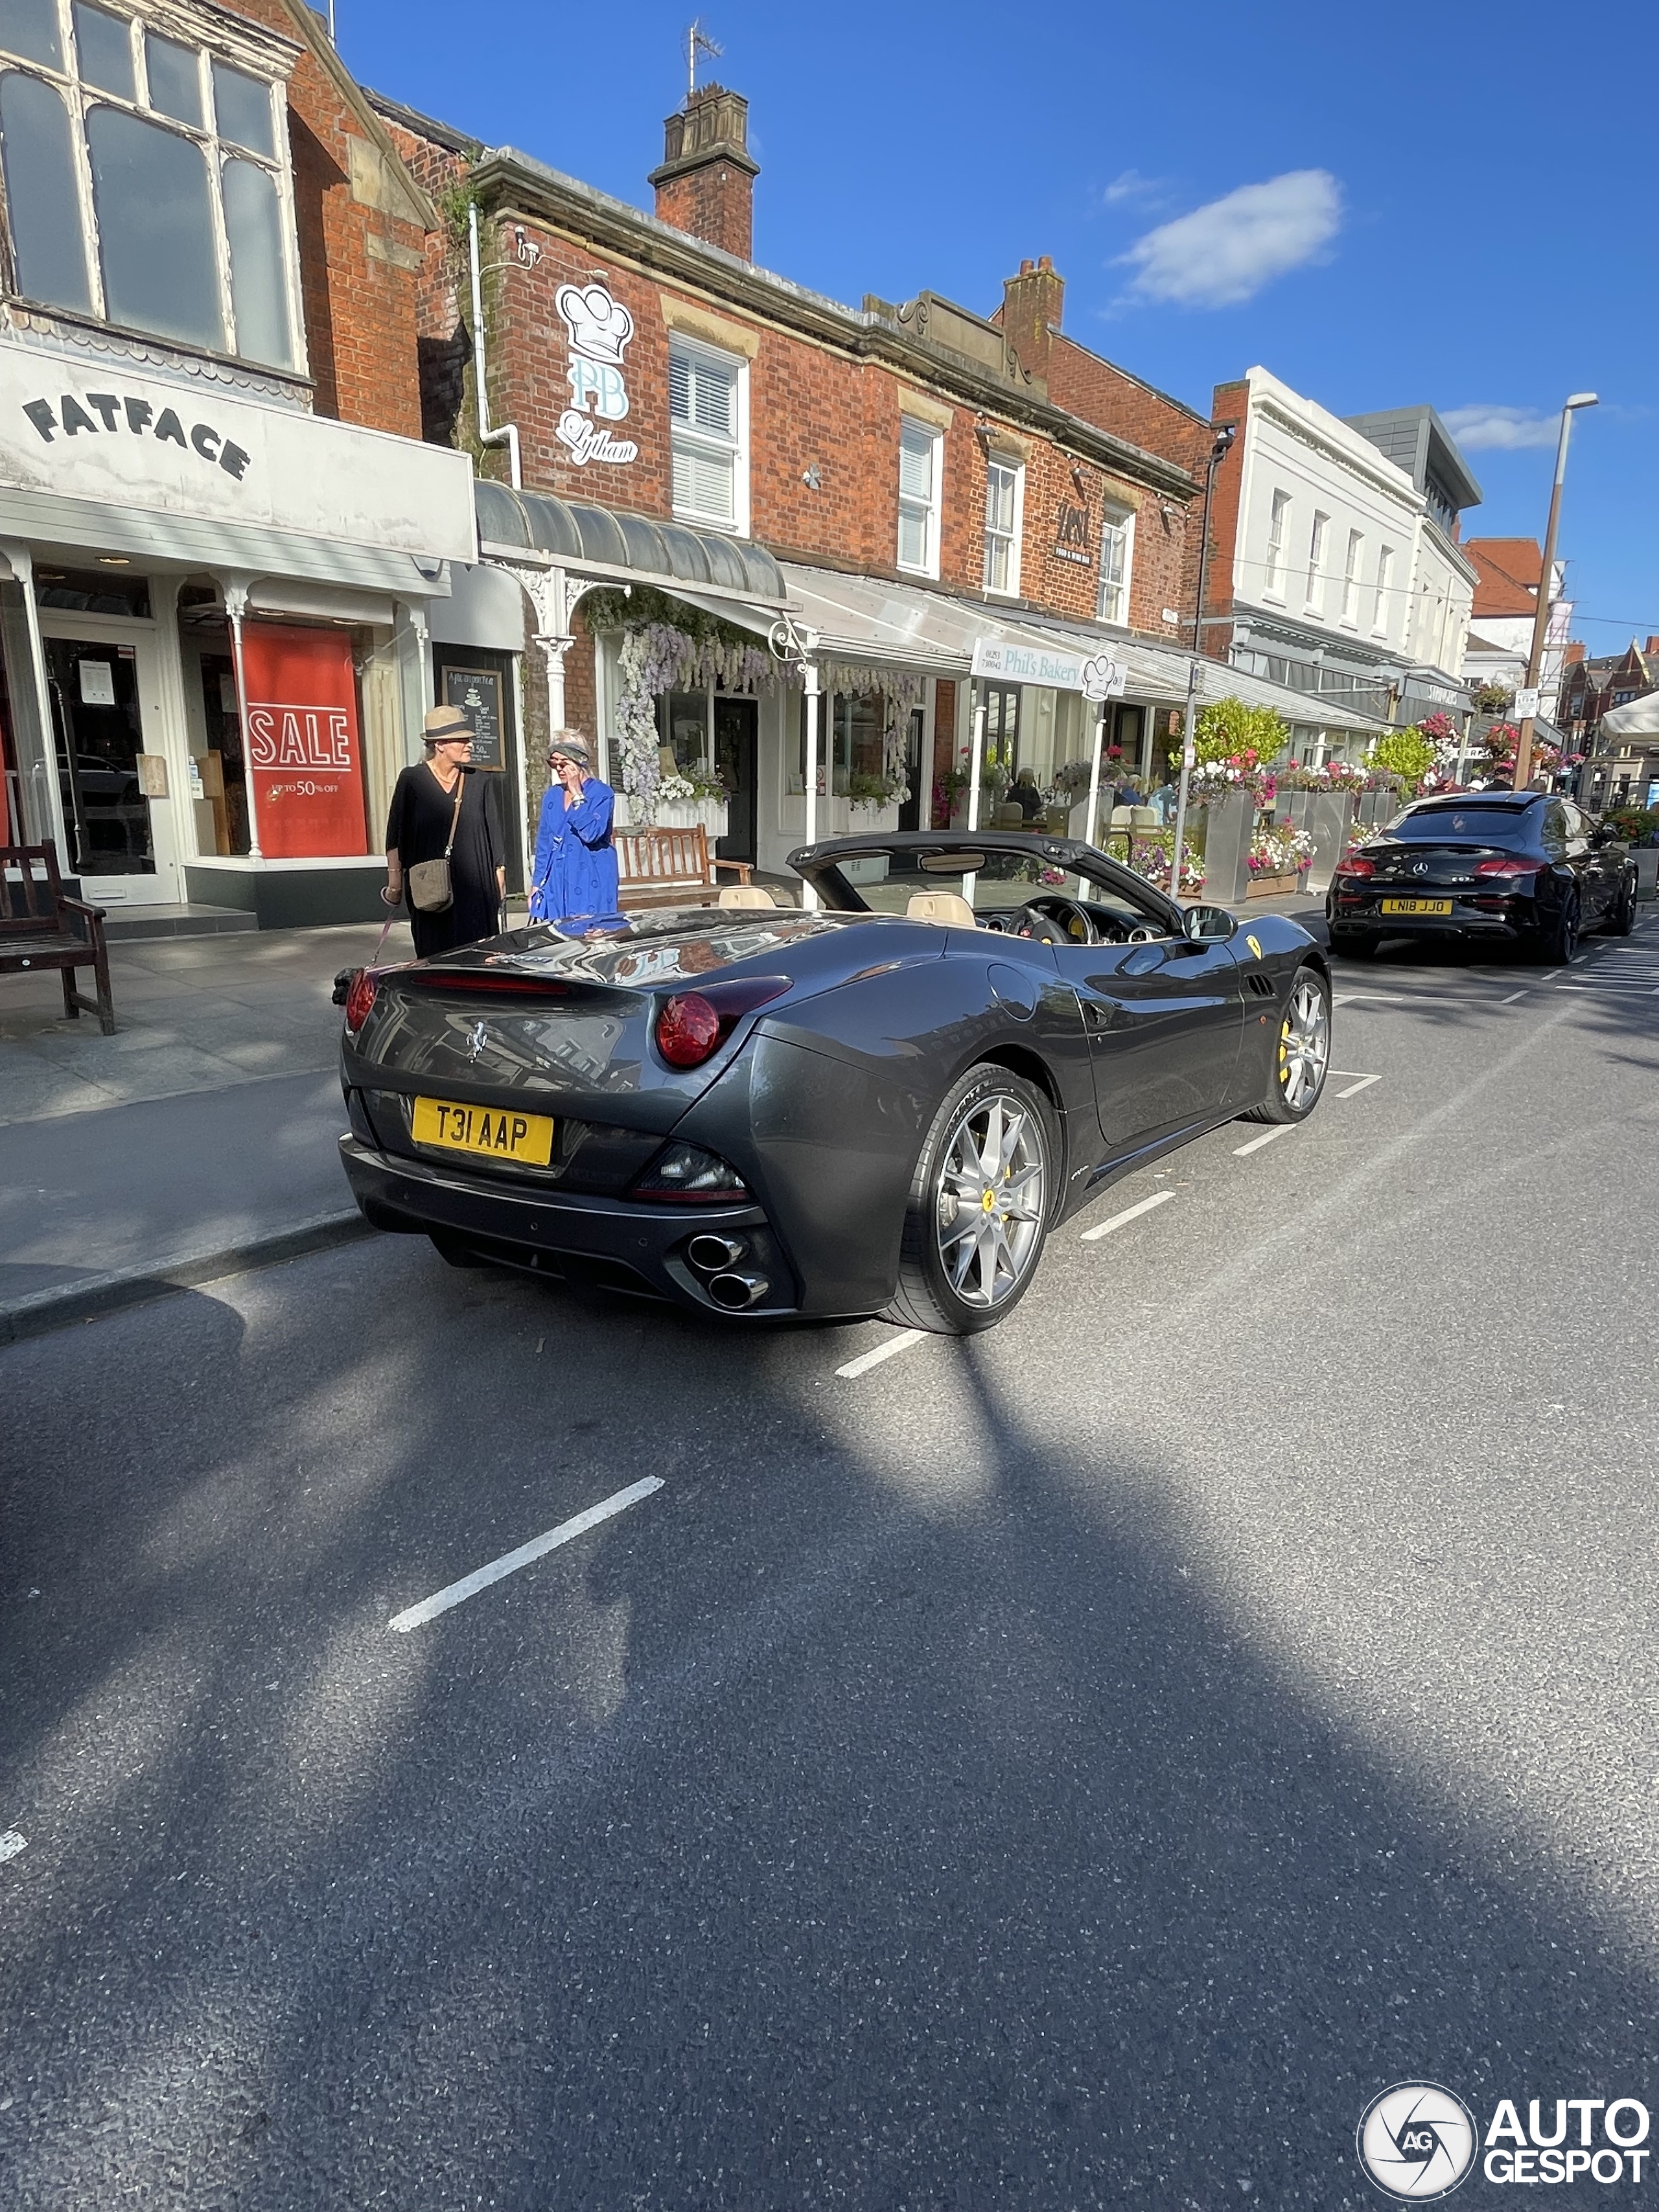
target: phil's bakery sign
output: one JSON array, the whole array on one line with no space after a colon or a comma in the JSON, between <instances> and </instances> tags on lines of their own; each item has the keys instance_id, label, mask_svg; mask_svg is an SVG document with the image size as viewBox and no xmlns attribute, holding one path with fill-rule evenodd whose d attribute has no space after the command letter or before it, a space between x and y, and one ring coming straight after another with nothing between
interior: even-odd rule
<instances>
[{"instance_id":1,"label":"phil's bakery sign","mask_svg":"<svg viewBox=\"0 0 1659 2212\"><path fill-rule=\"evenodd\" d=\"M477 559L469 459L459 453L228 392L222 383L192 383L88 363L70 353L0 340L0 518L8 534L63 544L91 543L98 524L83 512L70 519L53 513L47 502L75 501L119 509L130 531L134 513L244 530L252 526L424 558L471 562ZM190 533L192 553L213 551L198 529Z\"/></svg>"}]
</instances>

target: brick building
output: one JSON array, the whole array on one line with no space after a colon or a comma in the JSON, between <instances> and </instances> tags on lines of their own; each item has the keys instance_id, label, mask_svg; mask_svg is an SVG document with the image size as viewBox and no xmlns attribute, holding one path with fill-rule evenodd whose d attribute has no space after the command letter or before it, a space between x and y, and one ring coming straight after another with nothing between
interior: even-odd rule
<instances>
[{"instance_id":1,"label":"brick building","mask_svg":"<svg viewBox=\"0 0 1659 2212\"><path fill-rule=\"evenodd\" d=\"M376 911L386 799L428 698L428 614L477 547L468 459L422 441L422 288L438 213L302 0L116 0L94 9L43 0L0 18L0 141L3 141L4 289L0 305L0 741L9 838L56 842L70 873L108 907L240 909L261 921L325 921ZM148 210L168 209L167 234L157 241Z\"/></svg>"},{"instance_id":2,"label":"brick building","mask_svg":"<svg viewBox=\"0 0 1659 2212\"><path fill-rule=\"evenodd\" d=\"M1659 636L1650 635L1641 648L1633 638L1622 653L1590 658L1583 643L1571 640L1565 647L1558 720L1572 740L1574 750L1595 751L1602 716L1659 689Z\"/></svg>"},{"instance_id":3,"label":"brick building","mask_svg":"<svg viewBox=\"0 0 1659 2212\"><path fill-rule=\"evenodd\" d=\"M1533 538L1470 538L1463 546L1477 573L1466 666L1471 681L1511 693L1525 683L1536 612L1543 550ZM1552 581L1550 612L1540 677L1540 713L1553 726L1574 605L1565 597L1565 563L1558 560Z\"/></svg>"},{"instance_id":4,"label":"brick building","mask_svg":"<svg viewBox=\"0 0 1659 2212\"><path fill-rule=\"evenodd\" d=\"M522 702L532 763L550 716L591 725L626 807L708 821L726 854L775 867L803 836L882 823L929 823L953 805L977 707L991 756L1065 795L1095 746L1096 715L1080 688L1085 664L1105 653L1125 673L1107 726L1129 772L1161 781L1169 710L1184 698L1201 465L1212 434L1203 417L1091 354L1062 333L1063 281L1045 259L1024 264L988 317L930 293L850 308L757 266L750 258L754 179L744 100L710 85L668 121L649 215L507 149L485 149L386 101L380 108L406 166L459 219L428 242L421 334L430 360L465 374L450 432L477 456L483 568L456 588L439 683L463 698L472 671L494 670ZM808 791L803 658L821 675L826 701L817 788ZM469 348L475 222L486 394L483 438ZM1209 685L1297 706L1273 685L1215 674ZM524 593L516 613L498 594L502 574ZM547 671L524 667L518 653L532 641ZM538 799L534 768L525 775L527 817Z\"/></svg>"}]
</instances>

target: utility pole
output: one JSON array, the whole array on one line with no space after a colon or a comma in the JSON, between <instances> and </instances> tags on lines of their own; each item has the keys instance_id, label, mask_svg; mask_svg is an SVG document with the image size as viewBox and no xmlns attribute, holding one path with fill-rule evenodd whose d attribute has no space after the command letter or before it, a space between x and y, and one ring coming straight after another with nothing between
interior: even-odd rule
<instances>
[{"instance_id":1,"label":"utility pole","mask_svg":"<svg viewBox=\"0 0 1659 2212\"><path fill-rule=\"evenodd\" d=\"M1539 688L1550 617L1557 538L1572 412L1598 404L1597 394L1579 393L1570 396L1562 407L1556 463L1537 596L1537 600L1525 689L1534 698ZM1530 783L1534 714L1523 714L1520 722L1513 787L1519 792Z\"/></svg>"}]
</instances>

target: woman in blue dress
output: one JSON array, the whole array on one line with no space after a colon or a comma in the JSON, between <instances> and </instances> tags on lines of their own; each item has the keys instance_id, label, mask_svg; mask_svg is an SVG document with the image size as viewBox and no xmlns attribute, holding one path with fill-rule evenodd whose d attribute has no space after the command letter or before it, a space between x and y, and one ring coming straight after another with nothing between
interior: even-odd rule
<instances>
[{"instance_id":1,"label":"woman in blue dress","mask_svg":"<svg viewBox=\"0 0 1659 2212\"><path fill-rule=\"evenodd\" d=\"M586 740L578 732L567 729L554 732L547 757L551 778L541 806L528 908L531 919L591 929L625 926L618 908L618 866L611 836L615 800L614 790L592 773L592 754Z\"/></svg>"}]
</instances>

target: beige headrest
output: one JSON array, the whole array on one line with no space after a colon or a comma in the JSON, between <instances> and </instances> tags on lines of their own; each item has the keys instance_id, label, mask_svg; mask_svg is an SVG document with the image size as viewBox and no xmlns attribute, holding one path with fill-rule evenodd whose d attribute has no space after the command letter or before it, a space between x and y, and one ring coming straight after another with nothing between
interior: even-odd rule
<instances>
[{"instance_id":1,"label":"beige headrest","mask_svg":"<svg viewBox=\"0 0 1659 2212\"><path fill-rule=\"evenodd\" d=\"M1136 805L1131 808L1132 826L1138 829L1157 828L1162 826L1162 814L1157 807Z\"/></svg>"},{"instance_id":2,"label":"beige headrest","mask_svg":"<svg viewBox=\"0 0 1659 2212\"><path fill-rule=\"evenodd\" d=\"M723 909L753 908L774 908L776 903L769 890L759 885L745 884L723 886L718 895L718 906Z\"/></svg>"},{"instance_id":3,"label":"beige headrest","mask_svg":"<svg viewBox=\"0 0 1659 2212\"><path fill-rule=\"evenodd\" d=\"M907 918L942 925L971 928L977 926L972 906L958 893L940 891L911 895L906 908Z\"/></svg>"}]
</instances>

